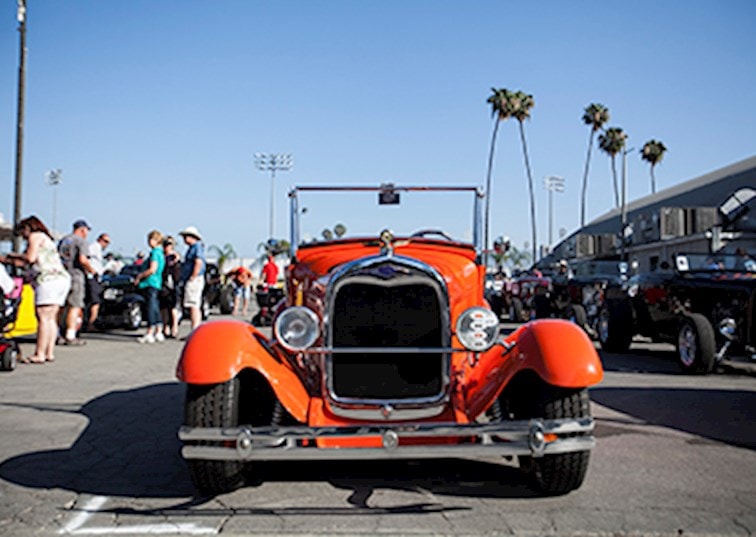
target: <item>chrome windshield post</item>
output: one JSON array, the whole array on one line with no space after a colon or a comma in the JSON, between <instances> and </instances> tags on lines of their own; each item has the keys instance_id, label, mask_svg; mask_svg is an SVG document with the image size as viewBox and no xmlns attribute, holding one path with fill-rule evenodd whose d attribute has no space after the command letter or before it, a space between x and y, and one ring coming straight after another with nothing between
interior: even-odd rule
<instances>
[{"instance_id":1,"label":"chrome windshield post","mask_svg":"<svg viewBox=\"0 0 756 537\"><path fill-rule=\"evenodd\" d=\"M295 259L299 243L299 214L298 193L298 189L295 187L289 191L290 205L290 255L291 259Z\"/></svg>"}]
</instances>

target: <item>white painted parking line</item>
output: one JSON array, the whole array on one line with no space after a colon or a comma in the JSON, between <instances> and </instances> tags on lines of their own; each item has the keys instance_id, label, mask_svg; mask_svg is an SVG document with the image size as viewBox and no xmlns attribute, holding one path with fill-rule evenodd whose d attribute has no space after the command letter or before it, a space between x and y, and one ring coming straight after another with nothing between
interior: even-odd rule
<instances>
[{"instance_id":1,"label":"white painted parking line","mask_svg":"<svg viewBox=\"0 0 756 537\"><path fill-rule=\"evenodd\" d=\"M167 523L127 526L122 525L114 527L96 527L86 528L82 527L106 502L108 498L104 496L95 496L85 503L78 514L71 519L58 533L68 535L115 535L136 534L163 535L167 534L198 535L218 534L217 528L199 527L193 523L183 523L175 524Z\"/></svg>"},{"instance_id":2,"label":"white painted parking line","mask_svg":"<svg viewBox=\"0 0 756 537\"><path fill-rule=\"evenodd\" d=\"M199 527L192 523L183 523L177 524L163 523L161 524L128 526L83 528L73 531L72 535L103 535L146 534L150 535L165 534L200 535L217 534L217 530L213 528Z\"/></svg>"},{"instance_id":3,"label":"white painted parking line","mask_svg":"<svg viewBox=\"0 0 756 537\"><path fill-rule=\"evenodd\" d=\"M95 496L83 505L80 512L59 531L60 534L71 534L79 528L95 513L104 505L108 498L104 496Z\"/></svg>"}]
</instances>

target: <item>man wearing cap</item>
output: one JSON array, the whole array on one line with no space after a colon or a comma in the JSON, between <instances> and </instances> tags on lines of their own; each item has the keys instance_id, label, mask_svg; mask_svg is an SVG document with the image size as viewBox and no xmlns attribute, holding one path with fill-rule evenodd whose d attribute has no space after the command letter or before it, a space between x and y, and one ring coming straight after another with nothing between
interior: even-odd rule
<instances>
[{"instance_id":1,"label":"man wearing cap","mask_svg":"<svg viewBox=\"0 0 756 537\"><path fill-rule=\"evenodd\" d=\"M180 280L183 287L183 307L189 310L192 331L199 325L202 319L201 312L202 298L205 282L204 278L206 262L204 249L201 236L196 227L190 225L179 233L189 248L181 266Z\"/></svg>"},{"instance_id":2,"label":"man wearing cap","mask_svg":"<svg viewBox=\"0 0 756 537\"><path fill-rule=\"evenodd\" d=\"M58 249L62 262L71 276L71 287L67 300L68 311L66 315L65 345L84 345L83 341L77 338L77 333L82 321L85 304L86 283L86 274L95 274L95 270L88 258L88 246L86 241L90 228L85 220L76 220L73 225L73 232L61 239Z\"/></svg>"}]
</instances>

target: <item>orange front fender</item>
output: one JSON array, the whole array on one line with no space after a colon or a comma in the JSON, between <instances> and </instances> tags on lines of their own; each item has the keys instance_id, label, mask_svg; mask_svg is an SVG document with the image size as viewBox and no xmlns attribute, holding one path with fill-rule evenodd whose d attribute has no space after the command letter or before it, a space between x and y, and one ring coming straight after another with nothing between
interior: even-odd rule
<instances>
[{"instance_id":1,"label":"orange front fender","mask_svg":"<svg viewBox=\"0 0 756 537\"><path fill-rule=\"evenodd\" d=\"M603 370L597 351L585 332L575 324L564 320L544 319L528 323L520 327L506 338L507 344L512 345L511 350L507 350L498 345L481 355L478 363L466 372L467 383L466 404L470 416L477 416L489 407L518 372L525 370L534 371L545 383L566 388L583 388L597 384L603 379Z\"/></svg>"},{"instance_id":2,"label":"orange front fender","mask_svg":"<svg viewBox=\"0 0 756 537\"><path fill-rule=\"evenodd\" d=\"M267 380L281 403L292 416L299 421L306 422L310 397L300 379L285 360L263 344L267 340L257 329L247 323L234 320L220 320L202 324L194 331L184 347L177 366L176 375L178 379L189 384L214 384L226 382L240 373L243 369L250 368L260 372Z\"/></svg>"},{"instance_id":3,"label":"orange front fender","mask_svg":"<svg viewBox=\"0 0 756 537\"><path fill-rule=\"evenodd\" d=\"M507 339L516 343L513 353L524 369L532 369L546 382L553 385L568 388L581 388L597 384L603 379L603 368L596 349L584 330L573 323L565 320L551 319L543 319L526 324L516 331Z\"/></svg>"}]
</instances>

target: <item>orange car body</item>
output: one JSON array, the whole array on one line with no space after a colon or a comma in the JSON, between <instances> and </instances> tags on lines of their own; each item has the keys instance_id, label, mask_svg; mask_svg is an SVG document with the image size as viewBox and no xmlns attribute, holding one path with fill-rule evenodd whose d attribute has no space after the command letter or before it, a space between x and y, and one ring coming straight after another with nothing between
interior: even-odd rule
<instances>
[{"instance_id":1,"label":"orange car body","mask_svg":"<svg viewBox=\"0 0 756 537\"><path fill-rule=\"evenodd\" d=\"M564 320L546 319L526 323L504 337L499 334L499 321L484 299L485 270L480 247L455 240L433 229L399 238L384 230L379 236L350 238L296 246L286 273L285 298L276 306L271 337L251 324L237 320L210 321L198 327L186 342L177 367L177 377L188 385L187 422L180 431L185 459L200 462L193 467L195 483L211 492L225 490L230 481L224 477L219 486L214 471L227 476L237 470L202 463L217 460L230 465L253 460L311 458L433 457L490 454L542 457L587 452L593 444L586 388L602 381L603 369L593 344L581 328ZM254 390L265 394L266 417L244 415L250 378L256 379ZM567 411L560 413L536 397L541 392L562 397ZM588 458L578 474L565 485L546 486L557 494L579 486ZM300 345L298 338L312 333L312 339ZM534 400L523 405L516 400Z\"/></svg>"}]
</instances>

